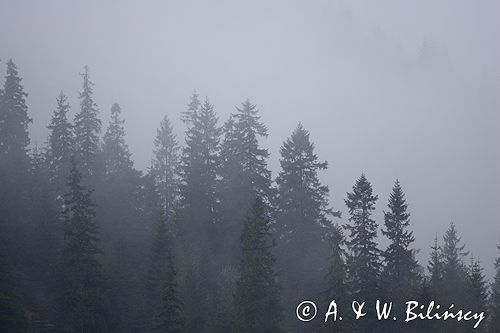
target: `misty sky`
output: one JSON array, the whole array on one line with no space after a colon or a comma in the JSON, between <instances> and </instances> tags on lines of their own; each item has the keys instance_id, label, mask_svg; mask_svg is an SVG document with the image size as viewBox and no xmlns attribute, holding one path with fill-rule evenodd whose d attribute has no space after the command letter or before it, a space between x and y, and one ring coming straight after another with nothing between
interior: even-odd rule
<instances>
[{"instance_id":1,"label":"misty sky","mask_svg":"<svg viewBox=\"0 0 500 333\"><path fill-rule=\"evenodd\" d=\"M145 171L151 158L152 141L161 118L166 114L173 122L180 141L184 129L178 118L193 90L209 97L222 121L246 98L257 104L271 135L261 143L272 152L270 163L275 176L279 166L279 147L300 120L310 132L320 158L329 161L329 169L320 176L330 186L333 208L343 210L345 222L347 214L343 199L361 173L365 172L379 198L376 216L379 223L395 178L399 178L407 194L420 261L425 261L435 234L441 235L453 220L472 253L480 258L490 277L500 231L500 1L305 1L119 1L77 1L0 1L0 65L4 73L6 60L12 57L19 67L28 96L29 112L34 121L30 128L32 143L44 144L47 133L46 127L56 103L55 98L62 89L69 97L73 115L77 109L82 67L89 64L95 87L95 96L105 128L112 103L120 103L126 122L127 139L137 167Z\"/></svg>"}]
</instances>

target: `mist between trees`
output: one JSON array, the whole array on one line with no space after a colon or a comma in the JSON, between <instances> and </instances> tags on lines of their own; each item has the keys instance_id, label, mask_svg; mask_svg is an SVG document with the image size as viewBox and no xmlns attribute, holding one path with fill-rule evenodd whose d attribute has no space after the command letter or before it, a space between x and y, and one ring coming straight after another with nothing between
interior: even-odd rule
<instances>
[{"instance_id":1,"label":"mist between trees","mask_svg":"<svg viewBox=\"0 0 500 333\"><path fill-rule=\"evenodd\" d=\"M329 188L320 182L318 174L329 166L317 156L308 131L299 123L280 148L280 174L273 180L267 164L269 153L258 141L268 134L255 103L246 100L222 123L209 99L193 93L180 116L185 125L185 138L176 138L169 118L165 116L159 125L152 147L153 157L146 173L135 169L125 138L120 106L115 103L105 115L111 119L106 129L102 129L99 109L93 98L94 87L87 66L81 74L82 84L78 106L70 106L63 92L56 96L46 144L31 149L28 128L31 122L25 100L27 96L15 64L9 60L3 88L0 92L0 325L2 332L386 332L471 332L471 326L465 323L422 322L403 326L400 322L380 323L371 315L364 321L347 320L325 324L320 320L304 324L295 318L295 308L303 299L313 299L325 309L333 298L346 309L351 300L373 301L380 298L401 304L410 299L486 311L488 321L475 331L500 332L500 258L495 263L496 274L491 282L486 280L479 259L469 255L453 223L443 235L436 236L428 262L416 262L410 215L403 185L396 179L390 198L378 198L366 174L361 174L345 198L345 207L332 208L328 200ZM384 207L383 221L377 221L371 216L377 204ZM382 237L388 240L388 246L382 249L376 241ZM347 223L340 225L340 210L347 214ZM67 116L72 107L78 110L72 121Z\"/></svg>"}]
</instances>

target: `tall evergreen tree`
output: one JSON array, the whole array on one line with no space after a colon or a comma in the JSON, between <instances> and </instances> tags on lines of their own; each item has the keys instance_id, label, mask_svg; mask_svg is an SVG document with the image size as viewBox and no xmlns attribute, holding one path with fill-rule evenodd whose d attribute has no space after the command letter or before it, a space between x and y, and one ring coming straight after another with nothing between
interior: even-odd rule
<instances>
[{"instance_id":1,"label":"tall evergreen tree","mask_svg":"<svg viewBox=\"0 0 500 333\"><path fill-rule=\"evenodd\" d=\"M445 302L452 303L463 303L463 300L457 300L457 295L461 295L465 287L467 270L463 259L469 254L465 249L465 245L460 244L461 240L455 227L454 223L451 223L443 238L444 242L442 250L443 258L443 281L446 281L443 285L443 298Z\"/></svg>"},{"instance_id":2,"label":"tall evergreen tree","mask_svg":"<svg viewBox=\"0 0 500 333\"><path fill-rule=\"evenodd\" d=\"M488 291L486 279L479 261L471 257L471 260L468 270L465 294L466 299L466 303L469 309L476 312L487 312L488 308L487 301L488 303ZM476 331L481 332L486 332L486 327L485 323L481 323L483 324L477 328Z\"/></svg>"},{"instance_id":3,"label":"tall evergreen tree","mask_svg":"<svg viewBox=\"0 0 500 333\"><path fill-rule=\"evenodd\" d=\"M347 194L346 204L350 215L349 220L350 223L344 226L349 233L348 238L346 243L349 250L347 264L353 299L362 300L373 305L379 294L380 287L379 281L382 265L380 261L380 251L377 246L376 240L378 224L372 219L371 214L375 210L375 206L378 196L373 195L372 185L363 173L353 187L353 191ZM374 326L381 324L376 319L373 312L369 312L365 321L357 323L362 331L373 329Z\"/></svg>"},{"instance_id":4,"label":"tall evergreen tree","mask_svg":"<svg viewBox=\"0 0 500 333\"><path fill-rule=\"evenodd\" d=\"M347 243L349 251L348 265L349 273L353 281L354 295L357 297L371 300L371 298L378 289L378 278L380 274L381 267L381 263L379 258L380 252L375 241L377 234L377 223L371 218L378 196L373 194L372 185L363 173L353 187L353 191L347 194L346 204L350 213L349 222L351 223L344 226L349 232Z\"/></svg>"},{"instance_id":5,"label":"tall evergreen tree","mask_svg":"<svg viewBox=\"0 0 500 333\"><path fill-rule=\"evenodd\" d=\"M270 219L263 200L258 197L250 209L244 221L244 225L241 237L241 253L240 276L237 282L235 297L236 319L236 331L244 333L263 332L280 332L282 313L280 308L279 291L276 280L276 274L274 268L274 258L271 252L274 243L271 239L270 230Z\"/></svg>"},{"instance_id":6,"label":"tall evergreen tree","mask_svg":"<svg viewBox=\"0 0 500 333\"><path fill-rule=\"evenodd\" d=\"M490 333L499 332L500 330L500 255L495 262L495 273L493 281L491 285L490 306L490 319L488 328ZM500 250L500 242L497 246L497 249Z\"/></svg>"},{"instance_id":7,"label":"tall evergreen tree","mask_svg":"<svg viewBox=\"0 0 500 333\"><path fill-rule=\"evenodd\" d=\"M278 186L276 203L277 231L280 237L277 250L280 273L283 277L284 297L284 303L290 307L286 312L291 318L287 322L299 324L294 316L294 307L305 297L319 294L324 283L324 278L327 273L325 264L329 255L330 245L325 237L328 233L331 226L330 218L335 214L329 206L328 198L329 192L328 186L322 185L318 177L318 172L327 168L327 162L321 162L314 151L314 144L310 142L309 134L300 123L281 147L281 170L276 180Z\"/></svg>"},{"instance_id":8,"label":"tall evergreen tree","mask_svg":"<svg viewBox=\"0 0 500 333\"><path fill-rule=\"evenodd\" d=\"M17 67L11 59L7 62L7 71L3 90L0 117L0 156L4 159L9 158L16 162L18 166L22 165L26 166L28 162L27 148L30 142L28 131L28 125L33 121L28 115L28 108L25 100L27 96L21 83L22 80L19 75Z\"/></svg>"},{"instance_id":9,"label":"tall evergreen tree","mask_svg":"<svg viewBox=\"0 0 500 333\"><path fill-rule=\"evenodd\" d=\"M124 121L121 117L121 109L118 103L114 103L111 108L111 120L103 138L103 148L102 146L105 171L108 174L115 174L129 170L133 167L133 163L131 159L131 154L125 141Z\"/></svg>"},{"instance_id":10,"label":"tall evergreen tree","mask_svg":"<svg viewBox=\"0 0 500 333\"><path fill-rule=\"evenodd\" d=\"M84 177L96 175L98 168L99 136L101 129L101 121L98 117L99 112L96 104L93 99L93 83L90 79L90 75L88 66L84 66L84 71L81 75L83 79L83 88L79 95L80 101L80 111L75 115L74 122L75 144L75 155L81 172Z\"/></svg>"},{"instance_id":11,"label":"tall evergreen tree","mask_svg":"<svg viewBox=\"0 0 500 333\"><path fill-rule=\"evenodd\" d=\"M156 190L159 195L162 208L166 213L167 220L173 219L175 205L178 198L179 190L179 181L178 177L179 167L179 147L169 119L166 115L161 122L154 141L154 156L151 165L150 171L153 178Z\"/></svg>"},{"instance_id":12,"label":"tall evergreen tree","mask_svg":"<svg viewBox=\"0 0 500 333\"><path fill-rule=\"evenodd\" d=\"M411 246L415 239L412 232L408 230L410 222L410 215L407 211L408 207L403 190L397 179L390 195L388 205L389 211L384 212L384 216L385 230L381 231L391 241L388 247L383 253L383 258L385 262L383 278L389 292L391 299L395 300L394 296L400 296L402 302L411 294L416 291L419 280L417 269L418 269L418 264L415 258L415 251Z\"/></svg>"},{"instance_id":13,"label":"tall evergreen tree","mask_svg":"<svg viewBox=\"0 0 500 333\"><path fill-rule=\"evenodd\" d=\"M184 326L181 303L177 295L176 271L174 266L173 253L173 249L168 232L164 214L160 214L160 218L158 220L151 250L150 261L147 283L149 313L150 317L148 327L148 331L153 332L184 332Z\"/></svg>"},{"instance_id":14,"label":"tall evergreen tree","mask_svg":"<svg viewBox=\"0 0 500 333\"><path fill-rule=\"evenodd\" d=\"M102 299L105 282L99 257L102 251L97 247L99 232L94 219L95 212L93 203L90 198L92 191L82 185L82 177L77 168L77 164L73 158L67 185L69 190L65 196L64 221L64 242L61 255L59 287L60 294L59 303L59 330L63 332L106 332L105 315L105 307Z\"/></svg>"},{"instance_id":15,"label":"tall evergreen tree","mask_svg":"<svg viewBox=\"0 0 500 333\"><path fill-rule=\"evenodd\" d=\"M347 268L345 260L347 254L344 249L345 243L345 239L342 228L338 224L334 224L330 229L327 236L330 246L329 269L327 276L327 287L325 291L325 302L323 309L328 309L331 301L335 299L339 311L349 308L351 302L350 297L350 287L348 283ZM348 311L342 311L343 321L335 321L330 317L328 322L324 326L325 332L351 332L353 329L353 319L351 315Z\"/></svg>"},{"instance_id":16,"label":"tall evergreen tree","mask_svg":"<svg viewBox=\"0 0 500 333\"><path fill-rule=\"evenodd\" d=\"M28 126L32 121L28 114L28 108L26 104L26 99L27 95L21 83L22 80L19 75L17 67L11 59L7 64L7 69L0 107L0 185L0 214L5 220L7 230L8 229L26 219L23 214L26 210L24 204L27 198L27 191L29 187L27 183L29 178L30 162L28 151L28 146L30 142L28 131Z\"/></svg>"},{"instance_id":17,"label":"tall evergreen tree","mask_svg":"<svg viewBox=\"0 0 500 333\"><path fill-rule=\"evenodd\" d=\"M434 244L431 248L430 260L427 267L429 275L429 288L431 293L434 297L438 297L442 291L443 277L443 259L442 250L438 243L437 234L434 240Z\"/></svg>"},{"instance_id":18,"label":"tall evergreen tree","mask_svg":"<svg viewBox=\"0 0 500 333\"><path fill-rule=\"evenodd\" d=\"M70 107L67 101L67 97L61 92L57 98L57 106L52 116L50 124L47 126L49 130L48 146L46 159L48 164L51 182L55 185L57 193L62 195L64 189L64 185L65 180L69 174L73 152L74 137L73 136L73 128L67 117Z\"/></svg>"},{"instance_id":19,"label":"tall evergreen tree","mask_svg":"<svg viewBox=\"0 0 500 333\"><path fill-rule=\"evenodd\" d=\"M271 173L267 166L267 160L269 156L268 150L260 147L259 142L259 137L268 137L267 128L260 120L259 109L247 99L240 108L236 107L236 111L224 125L224 138L221 149L221 178L220 192L222 209L222 224L226 237L221 253L227 257L225 261L235 266L237 262L238 237L242 229L242 221L245 213L252 204L253 198L257 195L267 202L272 199L271 178Z\"/></svg>"},{"instance_id":20,"label":"tall evergreen tree","mask_svg":"<svg viewBox=\"0 0 500 333\"><path fill-rule=\"evenodd\" d=\"M207 330L208 321L212 319L209 314L214 307L216 267L214 257L214 244L217 239L214 234L217 216L217 206L218 202L216 190L219 165L219 144L221 131L217 124L218 118L213 107L206 98L203 104L198 100L198 95L194 93L188 106L188 111L183 113L183 120L187 126L185 142L180 163L180 174L181 178L178 217L181 234L182 249L185 253L183 265L180 269L182 293L184 297L184 308L190 325L189 330L193 332Z\"/></svg>"}]
</instances>

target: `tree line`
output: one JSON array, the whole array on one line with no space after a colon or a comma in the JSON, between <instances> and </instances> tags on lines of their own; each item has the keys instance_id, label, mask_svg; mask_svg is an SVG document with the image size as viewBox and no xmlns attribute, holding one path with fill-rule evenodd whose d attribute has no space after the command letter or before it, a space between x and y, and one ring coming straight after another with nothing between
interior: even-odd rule
<instances>
[{"instance_id":1,"label":"tree line","mask_svg":"<svg viewBox=\"0 0 500 333\"><path fill-rule=\"evenodd\" d=\"M339 223L340 211L333 210L329 202L329 187L319 181L318 174L329 166L317 156L308 131L299 123L280 148L280 171L274 180L268 165L269 153L259 141L269 134L255 104L246 99L222 125L210 100L193 93L181 117L186 129L182 144L175 136L172 124L166 115L161 122L153 142L152 159L146 173L136 169L125 139L124 122L119 104L112 104L108 125L103 134L99 108L93 98L94 87L88 68L84 68L77 112L71 121L69 101L62 91L56 98L46 144L31 148L28 128L31 122L26 103L27 96L15 64L10 59L0 97L0 326L3 332L300 332L469 332L473 328L464 323L424 321L413 324L379 322L371 312L364 321L355 321L347 314L343 321L323 323L321 316L309 323L301 323L295 316L295 307L304 299L315 299L324 313L332 299L348 310L353 299L373 302L377 299L394 301L397 311L402 311L405 300L435 301L446 306L450 303L487 313L487 322L476 331L500 333L500 258L496 260L494 281L486 281L479 259L469 256L453 223L441 239L436 236L428 263L417 263L407 203L402 185L396 180L380 223L372 217L378 198L365 174L358 178L345 199L347 223ZM379 232L390 241L385 250L378 245Z\"/></svg>"}]
</instances>

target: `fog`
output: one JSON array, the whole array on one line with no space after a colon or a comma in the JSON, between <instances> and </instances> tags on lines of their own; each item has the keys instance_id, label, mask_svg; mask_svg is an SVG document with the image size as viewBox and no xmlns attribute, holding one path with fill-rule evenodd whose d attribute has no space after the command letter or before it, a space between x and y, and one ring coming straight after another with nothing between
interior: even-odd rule
<instances>
[{"instance_id":1,"label":"fog","mask_svg":"<svg viewBox=\"0 0 500 333\"><path fill-rule=\"evenodd\" d=\"M107 121L112 103L120 102L126 122L127 140L137 168L145 170L150 164L153 137L164 114L168 114L181 141L184 128L179 118L193 90L211 99L222 123L246 97L257 104L270 135L262 144L271 151L270 164L275 177L279 168L279 147L300 121L310 132L320 158L329 162L329 169L320 176L330 188L333 208L345 212L342 221L346 220L345 195L362 172L366 173L379 197L376 213L377 223L382 224L382 212L395 179L399 178L406 192L420 261L424 263L436 232L440 237L453 220L472 254L480 258L488 276L492 275L497 243L500 237L500 46L500 3L496 1L303 1L141 1L134 2L98 1L73 2L63 1L4 1L0 1L0 57L3 66L10 57L18 64L28 96L29 113L33 120L30 131L32 145L45 143L47 133L46 127L56 104L55 99L62 89L69 97L73 115L77 110L83 65L89 65L102 120Z\"/></svg>"}]
</instances>

